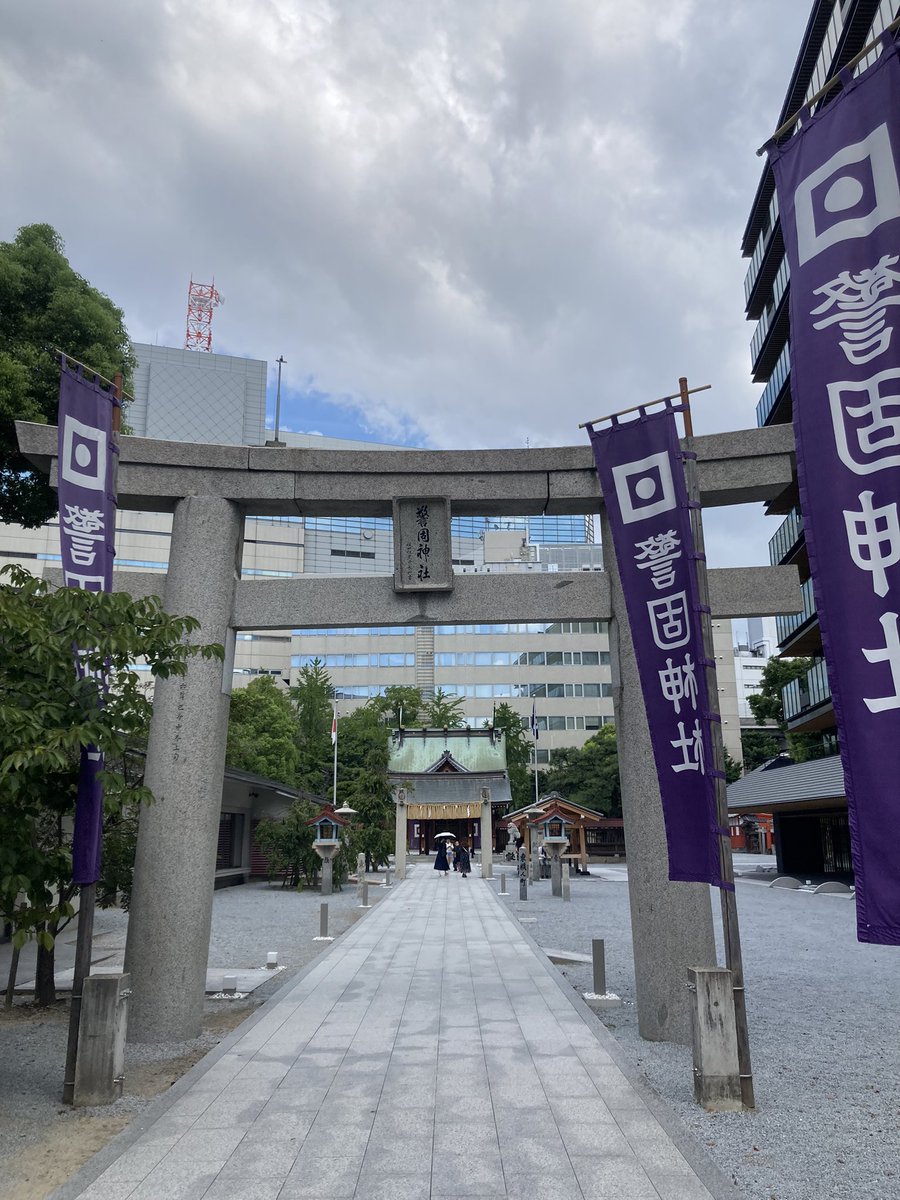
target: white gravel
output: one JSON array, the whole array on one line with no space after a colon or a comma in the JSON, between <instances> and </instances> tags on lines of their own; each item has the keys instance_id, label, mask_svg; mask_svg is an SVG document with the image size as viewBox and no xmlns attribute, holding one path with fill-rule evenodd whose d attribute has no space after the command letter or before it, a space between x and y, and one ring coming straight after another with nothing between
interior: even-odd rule
<instances>
[{"instance_id":1,"label":"white gravel","mask_svg":"<svg viewBox=\"0 0 900 1200\"><path fill-rule=\"evenodd\" d=\"M552 898L548 881L529 888L529 901L507 900L516 914L538 919L526 928L540 945L590 954L592 938L605 938L608 988L622 996L622 1007L597 1013L657 1094L663 1097L743 1194L756 1200L893 1200L900 1195L900 1040L896 1028L900 999L900 949L862 945L856 941L854 902L842 896L771 888L760 882L738 881L737 889L757 1111L750 1114L707 1114L693 1101L690 1048L643 1041L638 1033L627 886L621 870L592 866L590 878L572 877L572 903ZM589 964L558 967L580 993L589 991L593 982ZM714 895L714 913L718 922L718 900Z\"/></svg>"}]
</instances>

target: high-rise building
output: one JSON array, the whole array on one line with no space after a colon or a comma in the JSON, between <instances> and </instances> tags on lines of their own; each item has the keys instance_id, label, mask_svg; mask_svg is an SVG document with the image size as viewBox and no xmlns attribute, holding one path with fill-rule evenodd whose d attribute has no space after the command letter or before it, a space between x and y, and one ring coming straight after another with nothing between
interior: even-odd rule
<instances>
[{"instance_id":1,"label":"high-rise building","mask_svg":"<svg viewBox=\"0 0 900 1200\"><path fill-rule=\"evenodd\" d=\"M475 727L490 723L495 707L506 701L527 724L534 708L540 733L537 760L546 764L560 747L581 744L613 716L610 659L606 622L594 621L558 623L488 623L472 626L243 630L237 633L234 680L238 687L261 673L294 683L302 666L317 658L323 662L335 687L340 711L350 711L393 684L414 685L429 693L439 688L462 699L465 722ZM213 443L263 445L268 435L265 426L266 362L136 343L135 398L124 417L135 436ZM241 571L243 576L295 577L307 574L393 574L393 528L389 518L249 516L246 520ZM466 573L601 571L602 557L590 515L552 517L459 517L452 520L452 556L455 572ZM116 571L167 572L171 515L122 511L118 516ZM52 521L38 531L0 526L0 558L16 561L35 573L59 561L58 522ZM292 448L388 450L395 447L279 431L279 440Z\"/></svg>"},{"instance_id":2,"label":"high-rise building","mask_svg":"<svg viewBox=\"0 0 900 1200\"><path fill-rule=\"evenodd\" d=\"M797 564L801 575L803 607L800 613L777 618L777 636L782 656L810 656L813 662L808 672L782 692L787 731L817 734L832 757L828 765L800 764L806 768L779 777L796 781L796 807L787 795L783 812L796 818L794 828L799 829L801 803L804 811L805 841L822 843L821 860L826 869L850 870L846 809L836 817L840 805L832 794L837 748L836 724L812 588L797 484L778 511L783 518L769 545L771 564ZM743 237L743 254L751 260L744 284L747 318L756 322L751 342L751 363L754 381L766 384L757 407L758 426L788 423L792 419L788 301L790 281L771 166L764 166ZM771 122L774 130L818 94L826 80L834 76L884 30L900 13L900 0L814 0L781 109ZM825 773L830 792L821 812L814 811L817 771L823 778L821 797L826 798ZM876 44L855 69L856 74L870 65L881 51ZM829 103L838 92L832 89L818 104Z\"/></svg>"}]
</instances>

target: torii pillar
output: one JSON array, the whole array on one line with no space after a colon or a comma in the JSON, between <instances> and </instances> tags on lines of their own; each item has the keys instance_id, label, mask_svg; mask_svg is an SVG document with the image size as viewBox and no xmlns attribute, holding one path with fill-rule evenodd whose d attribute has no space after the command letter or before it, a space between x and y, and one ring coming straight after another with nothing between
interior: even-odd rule
<instances>
[{"instance_id":1,"label":"torii pillar","mask_svg":"<svg viewBox=\"0 0 900 1200\"><path fill-rule=\"evenodd\" d=\"M604 554L604 567L610 578L612 618L609 626L616 728L619 732L618 757L626 845L639 1032L644 1039L692 1044L686 966L715 967L717 963L709 885L669 881L668 856L660 793L648 723L622 588L614 553ZM611 548L613 543L604 508L601 520L602 545Z\"/></svg>"},{"instance_id":2,"label":"torii pillar","mask_svg":"<svg viewBox=\"0 0 900 1200\"><path fill-rule=\"evenodd\" d=\"M184 497L175 507L166 593L167 610L196 616L202 626L191 638L201 643L220 642L226 646L226 663L193 657L185 675L156 681L145 780L156 800L141 810L125 960L133 984L127 1035L130 1042L184 1041L198 1036L203 1012L232 669L234 634L229 630L244 522L237 505L221 497L208 495Z\"/></svg>"}]
</instances>

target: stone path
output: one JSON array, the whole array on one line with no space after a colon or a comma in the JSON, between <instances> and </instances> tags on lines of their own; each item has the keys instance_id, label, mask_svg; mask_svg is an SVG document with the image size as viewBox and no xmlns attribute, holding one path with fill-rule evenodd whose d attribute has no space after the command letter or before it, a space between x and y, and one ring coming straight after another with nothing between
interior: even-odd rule
<instances>
[{"instance_id":1,"label":"stone path","mask_svg":"<svg viewBox=\"0 0 900 1200\"><path fill-rule=\"evenodd\" d=\"M439 876L422 865L175 1088L124 1145L114 1143L80 1174L56 1195L94 1200L292 1200L299 1197L422 1200L453 1197L613 1200L723 1200L735 1193L665 1117L660 1120L616 1062L611 1040L523 932L486 880Z\"/></svg>"}]
</instances>

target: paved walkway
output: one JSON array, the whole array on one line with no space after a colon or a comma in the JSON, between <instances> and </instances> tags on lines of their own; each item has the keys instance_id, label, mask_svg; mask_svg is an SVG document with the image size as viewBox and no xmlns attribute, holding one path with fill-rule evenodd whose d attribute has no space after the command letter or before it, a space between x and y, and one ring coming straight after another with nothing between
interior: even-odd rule
<instances>
[{"instance_id":1,"label":"paved walkway","mask_svg":"<svg viewBox=\"0 0 900 1200\"><path fill-rule=\"evenodd\" d=\"M101 1200L291 1200L296 1197L431 1200L440 1197L617 1200L708 1200L734 1193L693 1148L678 1149L679 1131L663 1116L663 1124L616 1062L611 1039L535 947L486 880L441 877L420 865L365 917L177 1085L143 1123L88 1165L94 1182L66 1185L56 1196Z\"/></svg>"}]
</instances>

